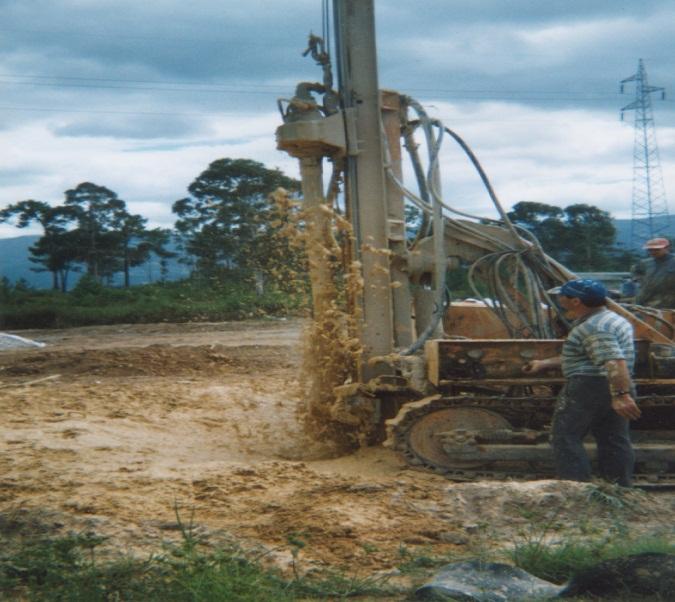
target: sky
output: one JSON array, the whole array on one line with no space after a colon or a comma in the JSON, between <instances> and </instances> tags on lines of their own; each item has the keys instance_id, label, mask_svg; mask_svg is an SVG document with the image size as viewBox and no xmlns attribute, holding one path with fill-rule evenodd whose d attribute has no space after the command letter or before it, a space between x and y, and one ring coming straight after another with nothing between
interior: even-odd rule
<instances>
[{"instance_id":1,"label":"sky","mask_svg":"<svg viewBox=\"0 0 675 602\"><path fill-rule=\"evenodd\" d=\"M129 210L149 218L149 226L172 227L171 203L187 195L187 186L213 161L223 157L252 159L298 177L297 161L276 149L274 131L281 123L276 99L291 97L298 81L321 81L321 72L310 58L302 56L309 32L322 35L322 0L194 0L190 3L173 0L0 0L0 207L26 199L62 204L65 191L87 181L109 188L126 202ZM635 99L631 84L619 95L619 81L636 73L639 59L643 59L650 85L666 88L666 99L651 95L661 171L670 211L675 214L675 0L375 0L379 85L412 96L431 114L463 137L480 160L506 210L519 201L535 201L563 207L588 202L624 219L631 217L634 129L634 111L620 121L620 109ZM497 216L473 168L448 139L441 152L442 194L450 206L486 217ZM0 223L0 239L40 232Z\"/></svg>"}]
</instances>

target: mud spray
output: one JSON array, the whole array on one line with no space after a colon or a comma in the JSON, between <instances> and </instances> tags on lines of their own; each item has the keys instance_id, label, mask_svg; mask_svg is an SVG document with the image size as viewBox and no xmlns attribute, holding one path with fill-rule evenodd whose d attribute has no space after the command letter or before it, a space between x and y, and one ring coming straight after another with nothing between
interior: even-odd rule
<instances>
[{"instance_id":1,"label":"mud spray","mask_svg":"<svg viewBox=\"0 0 675 602\"><path fill-rule=\"evenodd\" d=\"M287 191L279 189L271 196L279 212L287 212L285 220L289 225L282 234L294 238L294 244L301 244L305 251L311 287L311 318L302 336L302 368L300 378L303 399L302 420L307 432L312 438L332 447L338 454L358 447L363 435L358 426L335 420L340 411L336 388L359 380L359 368L363 351L357 329L360 322L360 305L357 301L363 289L363 280L360 263L352 260L353 232L350 223L333 208L330 193L328 201L322 198L317 202L304 204L301 210L291 214L293 203Z\"/></svg>"}]
</instances>

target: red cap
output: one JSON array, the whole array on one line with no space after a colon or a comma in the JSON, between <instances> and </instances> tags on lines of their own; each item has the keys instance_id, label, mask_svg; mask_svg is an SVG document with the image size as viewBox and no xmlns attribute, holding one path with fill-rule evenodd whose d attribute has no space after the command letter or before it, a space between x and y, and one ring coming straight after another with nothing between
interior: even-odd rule
<instances>
[{"instance_id":1,"label":"red cap","mask_svg":"<svg viewBox=\"0 0 675 602\"><path fill-rule=\"evenodd\" d=\"M671 244L669 240L665 238L655 238L647 241L643 246L644 249L663 249L671 246Z\"/></svg>"}]
</instances>

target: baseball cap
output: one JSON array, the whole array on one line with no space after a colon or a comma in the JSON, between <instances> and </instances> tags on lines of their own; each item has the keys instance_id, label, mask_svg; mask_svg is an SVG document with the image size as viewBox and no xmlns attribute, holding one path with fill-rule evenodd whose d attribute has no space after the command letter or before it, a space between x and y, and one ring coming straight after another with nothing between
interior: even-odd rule
<instances>
[{"instance_id":1,"label":"baseball cap","mask_svg":"<svg viewBox=\"0 0 675 602\"><path fill-rule=\"evenodd\" d=\"M575 279L567 282L563 285L549 290L549 294L557 294L569 297L579 298L584 303L591 302L599 302L603 300L607 297L607 291L604 285L598 281L590 279Z\"/></svg>"},{"instance_id":2,"label":"baseball cap","mask_svg":"<svg viewBox=\"0 0 675 602\"><path fill-rule=\"evenodd\" d=\"M669 247L671 243L667 238L654 238L649 240L643 245L643 249L661 249Z\"/></svg>"}]
</instances>

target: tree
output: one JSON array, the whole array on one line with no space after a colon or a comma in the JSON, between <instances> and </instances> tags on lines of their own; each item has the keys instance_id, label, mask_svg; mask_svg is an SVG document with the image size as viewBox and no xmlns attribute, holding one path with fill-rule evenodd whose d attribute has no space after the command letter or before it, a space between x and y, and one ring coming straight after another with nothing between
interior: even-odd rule
<instances>
[{"instance_id":1,"label":"tree","mask_svg":"<svg viewBox=\"0 0 675 602\"><path fill-rule=\"evenodd\" d=\"M115 247L118 239L110 234L119 222L120 216L126 212L126 203L118 198L117 194L105 187L88 182L83 182L76 187L65 192L65 206L72 210L78 222L80 246L79 260L86 264L88 274L98 279L115 272Z\"/></svg>"},{"instance_id":2,"label":"tree","mask_svg":"<svg viewBox=\"0 0 675 602\"><path fill-rule=\"evenodd\" d=\"M564 209L568 234L569 245L568 254L570 265L573 269L588 270L601 270L610 268L611 258L616 232L609 213L589 204L573 204Z\"/></svg>"},{"instance_id":3,"label":"tree","mask_svg":"<svg viewBox=\"0 0 675 602\"><path fill-rule=\"evenodd\" d=\"M522 201L514 205L512 211L508 212L508 217L516 224L524 227L535 235L546 252L557 259L561 259L567 247L566 228L563 219L564 214L561 208L537 202Z\"/></svg>"},{"instance_id":4,"label":"tree","mask_svg":"<svg viewBox=\"0 0 675 602\"><path fill-rule=\"evenodd\" d=\"M307 295L308 289L308 269L305 248L306 240L304 234L306 225L296 199L286 189L278 189L266 199L264 208L256 217L259 227L256 237L244 245L240 266L250 273L255 273L260 277L258 281L294 297Z\"/></svg>"},{"instance_id":5,"label":"tree","mask_svg":"<svg viewBox=\"0 0 675 602\"><path fill-rule=\"evenodd\" d=\"M202 273L211 274L217 273L224 267L245 266L247 259L247 253L252 244L266 227L264 221L257 219L268 209L267 198L271 192L280 187L293 191L299 190L299 182L286 176L278 169L269 169L254 160L222 158L215 161L191 183L188 189L190 196L176 201L172 209L177 216L176 227L184 249L196 259L196 269Z\"/></svg>"},{"instance_id":6,"label":"tree","mask_svg":"<svg viewBox=\"0 0 675 602\"><path fill-rule=\"evenodd\" d=\"M77 266L80 246L81 247L76 231L62 231L41 237L36 243L29 247L30 254L29 261L43 265L56 276L53 280L53 289L60 289L63 293L68 291L68 279L71 272L78 272L82 269Z\"/></svg>"},{"instance_id":7,"label":"tree","mask_svg":"<svg viewBox=\"0 0 675 602\"><path fill-rule=\"evenodd\" d=\"M525 227L535 235L546 252L572 269L583 271L590 270L603 270L617 268L617 257L622 256L614 245L616 233L610 214L594 206L586 204L573 204L563 209L538 202L519 202L507 215L515 224Z\"/></svg>"},{"instance_id":8,"label":"tree","mask_svg":"<svg viewBox=\"0 0 675 602\"><path fill-rule=\"evenodd\" d=\"M0 223L16 217L18 227L23 228L36 221L42 225L45 234L30 249L31 261L52 272L53 288L66 292L68 275L77 263L85 264L89 275L100 283L105 278L110 279L118 272L123 272L125 288L130 285L130 268L143 264L154 254L164 260L175 255L164 248L170 239L170 232L161 229L147 230L145 226L147 219L139 215L130 214L126 209L126 203L118 198L116 193L104 187L85 181L73 189L66 191L64 205L55 207L41 201L27 200L11 205L0 211ZM67 230L67 225L77 224L74 229Z\"/></svg>"},{"instance_id":9,"label":"tree","mask_svg":"<svg viewBox=\"0 0 675 602\"><path fill-rule=\"evenodd\" d=\"M175 253L169 252L165 247L170 237L170 231L159 228L148 230L144 227L148 220L139 215L131 214L124 211L118 213L118 221L110 235L115 241L115 258L120 269L114 271L123 271L124 285L125 289L130 286L130 268L145 264L153 253L163 259L175 256Z\"/></svg>"},{"instance_id":10,"label":"tree","mask_svg":"<svg viewBox=\"0 0 675 602\"><path fill-rule=\"evenodd\" d=\"M30 247L31 256L30 260L44 267L34 269L37 271L44 270L52 272L52 289L65 291L67 287L67 276L77 258L77 248L72 244L73 239L66 230L66 226L74 220L76 216L70 209L63 207L53 207L47 203L30 199L13 204L0 211L0 223L17 217L17 228L25 228L35 221L43 227L43 234L36 244Z\"/></svg>"},{"instance_id":11,"label":"tree","mask_svg":"<svg viewBox=\"0 0 675 602\"><path fill-rule=\"evenodd\" d=\"M162 280L166 279L168 272L168 259L176 257L176 253L166 249L174 234L171 229L155 228L145 232L143 244L148 253L148 257L154 254L160 259L160 276Z\"/></svg>"}]
</instances>

